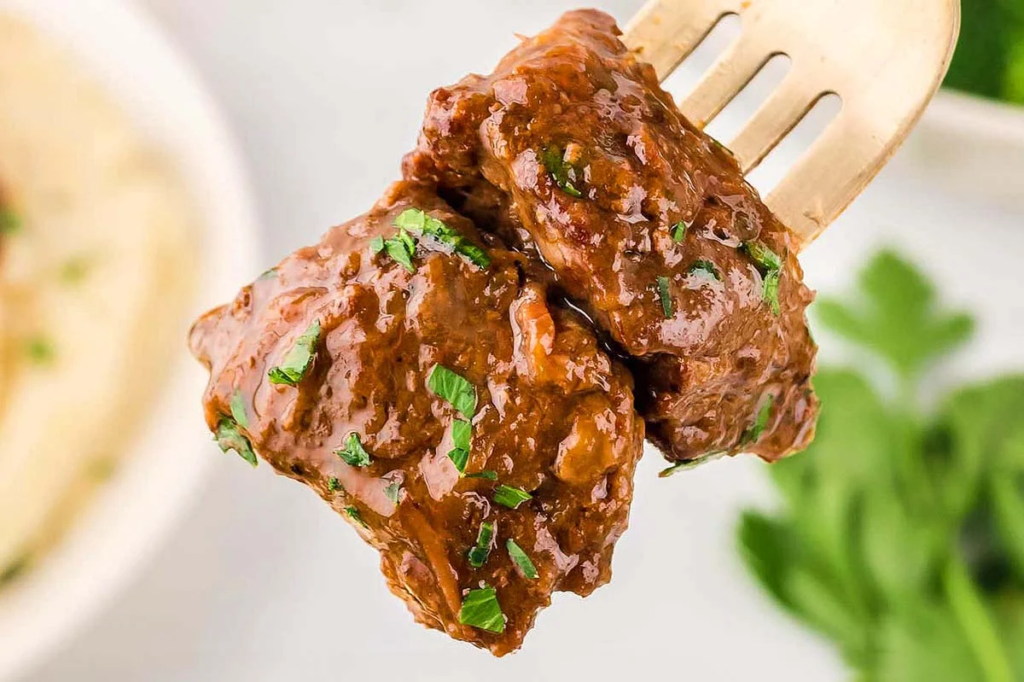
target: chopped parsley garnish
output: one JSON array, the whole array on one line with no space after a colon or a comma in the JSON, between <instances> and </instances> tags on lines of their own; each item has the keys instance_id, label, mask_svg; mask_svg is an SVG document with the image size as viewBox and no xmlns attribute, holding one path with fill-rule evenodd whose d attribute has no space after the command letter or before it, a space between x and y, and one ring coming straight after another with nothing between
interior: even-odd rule
<instances>
[{"instance_id":1,"label":"chopped parsley garnish","mask_svg":"<svg viewBox=\"0 0 1024 682\"><path fill-rule=\"evenodd\" d=\"M400 231L398 236L384 241L384 249L389 256L401 265L408 271L413 274L416 270L412 263L412 259L415 253L415 243L405 230Z\"/></svg>"},{"instance_id":2,"label":"chopped parsley garnish","mask_svg":"<svg viewBox=\"0 0 1024 682\"><path fill-rule=\"evenodd\" d=\"M0 234L13 234L17 232L22 228L23 224L20 216L11 209L0 206Z\"/></svg>"},{"instance_id":3,"label":"chopped parsley garnish","mask_svg":"<svg viewBox=\"0 0 1024 682\"><path fill-rule=\"evenodd\" d=\"M467 465L470 453L472 434L472 425L468 422L457 419L452 422L452 439L454 447L448 454L448 456L454 464L459 473L463 474Z\"/></svg>"},{"instance_id":4,"label":"chopped parsley garnish","mask_svg":"<svg viewBox=\"0 0 1024 682\"><path fill-rule=\"evenodd\" d=\"M381 253L385 249L385 245L384 240L382 236L379 236L370 241L370 247L371 253L375 255Z\"/></svg>"},{"instance_id":5,"label":"chopped parsley garnish","mask_svg":"<svg viewBox=\"0 0 1024 682\"><path fill-rule=\"evenodd\" d=\"M678 244L684 241L689 228L690 228L691 224L685 221L681 221L672 226L671 231L673 241Z\"/></svg>"},{"instance_id":6,"label":"chopped parsley garnish","mask_svg":"<svg viewBox=\"0 0 1024 682\"><path fill-rule=\"evenodd\" d=\"M52 363L55 358L56 354L55 348L50 340L43 337L37 337L29 340L25 346L25 352L28 358L33 364L40 365L48 365Z\"/></svg>"},{"instance_id":7,"label":"chopped parsley garnish","mask_svg":"<svg viewBox=\"0 0 1024 682\"><path fill-rule=\"evenodd\" d=\"M237 424L248 431L249 428L249 421L245 404L245 398L240 390L236 390L232 397L230 406L232 416Z\"/></svg>"},{"instance_id":8,"label":"chopped parsley garnish","mask_svg":"<svg viewBox=\"0 0 1024 682\"><path fill-rule=\"evenodd\" d=\"M660 299L663 312L665 319L672 319L674 311L673 301L671 297L670 285L670 281L668 277L660 276L657 279Z\"/></svg>"},{"instance_id":9,"label":"chopped parsley garnish","mask_svg":"<svg viewBox=\"0 0 1024 682\"><path fill-rule=\"evenodd\" d=\"M258 281L262 281L276 278L279 275L278 270L275 266L265 271L259 276Z\"/></svg>"},{"instance_id":10,"label":"chopped parsley garnish","mask_svg":"<svg viewBox=\"0 0 1024 682\"><path fill-rule=\"evenodd\" d=\"M30 564L30 556L26 554L18 557L6 565L0 573L0 586L10 583L25 573Z\"/></svg>"},{"instance_id":11,"label":"chopped parsley garnish","mask_svg":"<svg viewBox=\"0 0 1024 682\"><path fill-rule=\"evenodd\" d=\"M469 550L468 557L471 566L475 568L480 568L485 564L491 551L494 535L494 524L490 522L485 522L481 524L478 534L476 546Z\"/></svg>"},{"instance_id":12,"label":"chopped parsley garnish","mask_svg":"<svg viewBox=\"0 0 1024 682\"><path fill-rule=\"evenodd\" d=\"M469 591L463 601L459 616L459 623L498 634L504 633L505 625L505 618L497 598L495 588L486 587Z\"/></svg>"},{"instance_id":13,"label":"chopped parsley garnish","mask_svg":"<svg viewBox=\"0 0 1024 682\"><path fill-rule=\"evenodd\" d=\"M338 450L334 453L338 456L347 464L354 467L368 467L371 463L371 459L370 455L364 447L361 441L358 433L353 432L347 437L344 448Z\"/></svg>"},{"instance_id":14,"label":"chopped parsley garnish","mask_svg":"<svg viewBox=\"0 0 1024 682\"><path fill-rule=\"evenodd\" d=\"M396 482L392 482L384 488L384 494L393 504L398 505L400 500L401 483Z\"/></svg>"},{"instance_id":15,"label":"chopped parsley garnish","mask_svg":"<svg viewBox=\"0 0 1024 682\"><path fill-rule=\"evenodd\" d=\"M779 290L783 263L782 258L763 242L759 240L744 243L743 249L754 261L764 277L762 300L768 303L775 315L780 314Z\"/></svg>"},{"instance_id":16,"label":"chopped parsley garnish","mask_svg":"<svg viewBox=\"0 0 1024 682\"><path fill-rule=\"evenodd\" d=\"M721 282L721 275L715 264L707 260L697 260L690 266L689 271L690 274L703 274Z\"/></svg>"},{"instance_id":17,"label":"chopped parsley garnish","mask_svg":"<svg viewBox=\"0 0 1024 682\"><path fill-rule=\"evenodd\" d=\"M565 161L564 152L559 146L549 146L542 151L541 161L561 190L576 198L582 198L583 194L575 185L579 173L573 165Z\"/></svg>"},{"instance_id":18,"label":"chopped parsley garnish","mask_svg":"<svg viewBox=\"0 0 1024 682\"><path fill-rule=\"evenodd\" d=\"M295 345L286 355L282 365L272 368L268 374L271 383L295 386L304 378L311 367L315 358L316 350L320 340L321 330L321 323L317 320L297 339Z\"/></svg>"},{"instance_id":19,"label":"chopped parsley garnish","mask_svg":"<svg viewBox=\"0 0 1024 682\"><path fill-rule=\"evenodd\" d=\"M358 509L352 506L350 506L345 508L345 513L357 523L364 528L368 528L368 526L362 517Z\"/></svg>"},{"instance_id":20,"label":"chopped parsley garnish","mask_svg":"<svg viewBox=\"0 0 1024 682\"><path fill-rule=\"evenodd\" d=\"M465 237L442 221L432 217L422 210L412 208L406 210L396 218L395 225L402 230L407 230L416 234L430 237L481 268L485 269L490 266L491 261L485 251L468 241Z\"/></svg>"},{"instance_id":21,"label":"chopped parsley garnish","mask_svg":"<svg viewBox=\"0 0 1024 682\"><path fill-rule=\"evenodd\" d=\"M254 468L259 464L255 453L248 438L242 434L236 421L230 418L223 418L218 425L215 436L216 442L223 452L234 451Z\"/></svg>"},{"instance_id":22,"label":"chopped parsley garnish","mask_svg":"<svg viewBox=\"0 0 1024 682\"><path fill-rule=\"evenodd\" d=\"M464 477L470 479L481 479L493 481L497 480L498 476L497 472L492 470L485 470L480 472L472 474L468 474Z\"/></svg>"},{"instance_id":23,"label":"chopped parsley garnish","mask_svg":"<svg viewBox=\"0 0 1024 682\"><path fill-rule=\"evenodd\" d=\"M760 407L754 423L748 430L745 435L745 441L748 443L755 443L759 441L765 430L772 415L775 399L773 395L769 394Z\"/></svg>"},{"instance_id":24,"label":"chopped parsley garnish","mask_svg":"<svg viewBox=\"0 0 1024 682\"><path fill-rule=\"evenodd\" d=\"M497 503L512 509L517 509L522 503L532 499L532 495L520 489L502 484L497 486L494 493L494 501Z\"/></svg>"},{"instance_id":25,"label":"chopped parsley garnish","mask_svg":"<svg viewBox=\"0 0 1024 682\"><path fill-rule=\"evenodd\" d=\"M340 491L342 487L340 481L337 477L330 477L328 483L328 490L331 492L335 492Z\"/></svg>"},{"instance_id":26,"label":"chopped parsley garnish","mask_svg":"<svg viewBox=\"0 0 1024 682\"><path fill-rule=\"evenodd\" d=\"M463 377L442 365L436 364L432 369L427 382L428 387L434 394L448 402L459 412L468 419L472 419L475 413L477 404L477 395L475 387Z\"/></svg>"},{"instance_id":27,"label":"chopped parsley garnish","mask_svg":"<svg viewBox=\"0 0 1024 682\"><path fill-rule=\"evenodd\" d=\"M507 550L511 558L526 578L532 580L536 579L538 575L537 569L529 557L525 552L511 537L506 543Z\"/></svg>"},{"instance_id":28,"label":"chopped parsley garnish","mask_svg":"<svg viewBox=\"0 0 1024 682\"><path fill-rule=\"evenodd\" d=\"M714 461L724 458L729 453L725 452L713 452L695 459L680 462L660 472L659 477L663 478L667 478L681 472L691 470L708 463Z\"/></svg>"}]
</instances>

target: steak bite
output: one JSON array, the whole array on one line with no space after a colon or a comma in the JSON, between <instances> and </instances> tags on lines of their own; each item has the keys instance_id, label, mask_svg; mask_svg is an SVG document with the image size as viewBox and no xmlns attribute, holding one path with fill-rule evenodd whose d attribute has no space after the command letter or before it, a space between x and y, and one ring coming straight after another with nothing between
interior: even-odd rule
<instances>
[{"instance_id":1,"label":"steak bite","mask_svg":"<svg viewBox=\"0 0 1024 682\"><path fill-rule=\"evenodd\" d=\"M634 468L643 448L644 424L634 412L631 376L603 352L581 315L549 306L544 285L526 278L527 258L504 248L497 237L483 234L424 187L398 182L369 214L329 231L317 245L299 250L239 294L233 303L204 315L191 332L192 351L212 372L205 399L206 420L224 448L234 449L255 464L257 454L282 474L309 485L379 550L387 582L421 623L503 655L516 649L555 590L586 595L609 580L613 545L627 526Z\"/></svg>"},{"instance_id":2,"label":"steak bite","mask_svg":"<svg viewBox=\"0 0 1024 682\"><path fill-rule=\"evenodd\" d=\"M538 254L553 271L559 290L590 316L630 360L637 384L637 403L648 424L648 435L672 461L690 461L710 454L749 451L773 461L809 444L819 406L810 385L817 351L806 327L805 310L814 296L804 285L793 238L761 201L726 150L685 120L650 68L625 48L612 18L594 10L567 13L552 29L522 43L487 77L473 76L431 95L418 149L404 160L405 177L435 184L449 202L526 253Z\"/></svg>"}]
</instances>

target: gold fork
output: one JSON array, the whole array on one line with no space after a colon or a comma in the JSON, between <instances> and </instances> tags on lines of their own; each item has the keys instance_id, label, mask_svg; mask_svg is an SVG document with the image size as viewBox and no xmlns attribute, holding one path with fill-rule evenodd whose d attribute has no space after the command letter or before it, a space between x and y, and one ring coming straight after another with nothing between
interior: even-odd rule
<instances>
[{"instance_id":1,"label":"gold fork","mask_svg":"<svg viewBox=\"0 0 1024 682\"><path fill-rule=\"evenodd\" d=\"M960 0L649 0L626 29L625 43L653 67L663 82L726 15L738 15L742 23L742 34L725 52L688 97L679 104L684 114L701 129L719 114L775 55L788 55L792 66L786 78L727 147L734 153L745 175L755 168L825 95L834 93L842 99L842 110L766 199L767 205L798 238L801 248L815 239L849 204L877 174L909 134L946 74L959 31Z\"/></svg>"}]
</instances>

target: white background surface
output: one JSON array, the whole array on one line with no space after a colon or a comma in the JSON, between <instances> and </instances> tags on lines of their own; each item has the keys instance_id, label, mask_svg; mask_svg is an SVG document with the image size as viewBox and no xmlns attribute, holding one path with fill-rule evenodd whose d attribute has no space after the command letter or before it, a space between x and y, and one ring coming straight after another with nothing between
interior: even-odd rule
<instances>
[{"instance_id":1,"label":"white background surface","mask_svg":"<svg viewBox=\"0 0 1024 682\"><path fill-rule=\"evenodd\" d=\"M275 478L265 466L254 472L233 458L223 458L204 496L149 569L88 629L27 680L34 682L150 681L390 679L397 671L420 680L574 679L584 669L589 680L669 677L703 682L744 680L826 682L845 678L828 649L775 611L746 579L731 550L731 525L739 507L764 498L757 462L726 462L668 482L655 479L660 462L650 455L640 469L631 528L618 547L614 582L585 601L564 595L541 617L522 654L500 662L413 624L401 603L386 591L374 552L300 486ZM398 173L398 158L413 145L427 92L472 70L487 71L514 42L513 31L531 34L577 3L565 0L144 0L199 67L233 124L250 165L266 230L267 265L316 238L328 227L364 211ZM811 286L825 288L847 280L865 245L881 236L912 247L939 277L983 245L969 243L953 252L940 240L922 238L931 226L1000 225L1005 254L1024 254L1024 230L1011 231L1009 213L957 203L911 175L909 162L897 164L806 257ZM969 371L996 369L1018 360L1012 341L1020 338L1021 302L1015 297L1011 310L989 304L984 324L990 332ZM993 286L1020 287L1020 270L992 268L986 277L958 283L954 297L964 304L984 305ZM641 0L594 1L625 21ZM214 449L180 456L221 457Z\"/></svg>"}]
</instances>

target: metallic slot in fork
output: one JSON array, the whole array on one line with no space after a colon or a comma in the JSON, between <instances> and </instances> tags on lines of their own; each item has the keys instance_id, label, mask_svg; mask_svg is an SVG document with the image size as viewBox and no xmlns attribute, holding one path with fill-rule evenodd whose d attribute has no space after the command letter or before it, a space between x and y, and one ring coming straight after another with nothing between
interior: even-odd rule
<instances>
[{"instance_id":1,"label":"metallic slot in fork","mask_svg":"<svg viewBox=\"0 0 1024 682\"><path fill-rule=\"evenodd\" d=\"M650 0L627 27L625 41L642 59L652 64L663 82L727 14L740 16L742 33L680 106L685 116L701 128L717 116L775 55L787 55L793 64L787 77L727 147L734 153L745 175L755 168L826 94L839 95L843 109L765 201L769 207L796 236L802 248L815 239L871 181L906 138L944 78L958 37L960 16L960 0Z\"/></svg>"}]
</instances>

